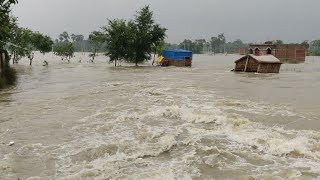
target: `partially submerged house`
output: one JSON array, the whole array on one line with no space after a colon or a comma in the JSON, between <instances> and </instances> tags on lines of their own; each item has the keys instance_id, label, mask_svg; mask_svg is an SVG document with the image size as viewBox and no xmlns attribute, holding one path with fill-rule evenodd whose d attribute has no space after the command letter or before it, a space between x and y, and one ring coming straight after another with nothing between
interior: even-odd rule
<instances>
[{"instance_id":1,"label":"partially submerged house","mask_svg":"<svg viewBox=\"0 0 320 180\"><path fill-rule=\"evenodd\" d=\"M181 50L163 50L162 53L163 58L168 61L168 65L170 66L185 67L191 67L192 65L192 60L193 54L191 51L183 50L179 49Z\"/></svg>"},{"instance_id":2,"label":"partially submerged house","mask_svg":"<svg viewBox=\"0 0 320 180\"><path fill-rule=\"evenodd\" d=\"M299 44L278 44L280 45L264 43L266 44L249 44L249 50L248 54L252 54L257 56L264 55L272 55L279 59L282 62L288 62L286 61L293 62L304 62L305 60L306 54L306 50L304 46Z\"/></svg>"},{"instance_id":3,"label":"partially submerged house","mask_svg":"<svg viewBox=\"0 0 320 180\"><path fill-rule=\"evenodd\" d=\"M234 71L248 72L267 73L279 73L281 65L282 64L280 60L272 55L257 56L255 55L250 54L245 56L234 62L236 63L236 65Z\"/></svg>"}]
</instances>

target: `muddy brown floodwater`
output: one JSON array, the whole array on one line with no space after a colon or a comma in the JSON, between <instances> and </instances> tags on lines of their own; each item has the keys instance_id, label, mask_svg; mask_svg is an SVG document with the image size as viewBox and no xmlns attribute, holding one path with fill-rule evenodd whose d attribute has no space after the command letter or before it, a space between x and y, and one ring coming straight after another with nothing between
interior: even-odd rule
<instances>
[{"instance_id":1,"label":"muddy brown floodwater","mask_svg":"<svg viewBox=\"0 0 320 180\"><path fill-rule=\"evenodd\" d=\"M77 54L70 64L63 63L57 58L49 54L45 56L38 54L31 68L26 60L21 60L20 64L14 66L19 73L19 80L16 86L0 91L0 179L100 179L278 179L316 179L320 177L320 57L308 57L304 64L283 64L280 74L233 73L229 71L235 67L233 61L240 57L234 55L220 56L195 55L193 68L161 67L128 67L115 67L100 55L94 64L87 62L87 55ZM41 66L44 59L50 63L48 67ZM16 143L12 146L7 146L12 141Z\"/></svg>"}]
</instances>

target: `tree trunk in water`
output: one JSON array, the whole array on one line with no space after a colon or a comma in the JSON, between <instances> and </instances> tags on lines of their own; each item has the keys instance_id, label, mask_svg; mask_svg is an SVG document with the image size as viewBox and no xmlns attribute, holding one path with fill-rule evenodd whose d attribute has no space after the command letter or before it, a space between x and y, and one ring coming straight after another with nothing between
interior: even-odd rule
<instances>
[{"instance_id":1,"label":"tree trunk in water","mask_svg":"<svg viewBox=\"0 0 320 180\"><path fill-rule=\"evenodd\" d=\"M115 58L114 62L115 60L115 68L117 65L117 60Z\"/></svg>"},{"instance_id":2,"label":"tree trunk in water","mask_svg":"<svg viewBox=\"0 0 320 180\"><path fill-rule=\"evenodd\" d=\"M155 61L155 58L156 54L154 52L154 55L152 65L152 67Z\"/></svg>"},{"instance_id":3,"label":"tree trunk in water","mask_svg":"<svg viewBox=\"0 0 320 180\"><path fill-rule=\"evenodd\" d=\"M32 59L30 59L30 66L32 66Z\"/></svg>"},{"instance_id":4,"label":"tree trunk in water","mask_svg":"<svg viewBox=\"0 0 320 180\"><path fill-rule=\"evenodd\" d=\"M16 54L14 51L13 58L13 64L15 64L15 60Z\"/></svg>"},{"instance_id":5,"label":"tree trunk in water","mask_svg":"<svg viewBox=\"0 0 320 180\"><path fill-rule=\"evenodd\" d=\"M93 56L92 63L94 61L97 51L97 47L95 45Z\"/></svg>"}]
</instances>

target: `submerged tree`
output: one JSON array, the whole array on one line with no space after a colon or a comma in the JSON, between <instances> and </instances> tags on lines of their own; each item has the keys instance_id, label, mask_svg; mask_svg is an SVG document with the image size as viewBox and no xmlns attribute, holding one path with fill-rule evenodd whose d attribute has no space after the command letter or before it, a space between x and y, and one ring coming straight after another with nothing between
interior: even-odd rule
<instances>
[{"instance_id":1,"label":"submerged tree","mask_svg":"<svg viewBox=\"0 0 320 180\"><path fill-rule=\"evenodd\" d=\"M93 46L92 53L88 56L92 57L92 62L93 62L97 54L97 50L102 46L105 40L105 38L104 34L98 31L93 31L89 36L89 40L92 45L93 43Z\"/></svg>"},{"instance_id":2,"label":"submerged tree","mask_svg":"<svg viewBox=\"0 0 320 180\"><path fill-rule=\"evenodd\" d=\"M18 63L19 60L23 57L31 57L32 49L32 31L26 28L22 28L18 27L16 18L11 18L11 28L12 26L10 37L10 43L8 43L8 49L11 55L13 62L13 64Z\"/></svg>"},{"instance_id":3,"label":"submerged tree","mask_svg":"<svg viewBox=\"0 0 320 180\"><path fill-rule=\"evenodd\" d=\"M11 18L12 29L11 31L10 42L8 47L12 57L13 61L13 63L18 63L19 60L23 57L27 57L30 61L30 66L32 65L32 61L34 57L34 51L39 51L44 54L51 51L51 49L53 42L49 36L46 36L38 32L34 32L29 29L25 28L18 27L16 18Z\"/></svg>"},{"instance_id":4,"label":"submerged tree","mask_svg":"<svg viewBox=\"0 0 320 180\"><path fill-rule=\"evenodd\" d=\"M67 42L65 43L69 42L70 37L69 36L68 32L65 31L59 35L59 38L60 42Z\"/></svg>"},{"instance_id":5,"label":"submerged tree","mask_svg":"<svg viewBox=\"0 0 320 180\"><path fill-rule=\"evenodd\" d=\"M131 48L132 33L129 28L125 20L109 20L109 27L105 27L101 28L104 30L106 37L105 35L106 49L106 55L110 57L110 62L114 61L115 62L115 66L117 66L117 60L119 60L126 59L130 53L132 46Z\"/></svg>"},{"instance_id":6,"label":"submerged tree","mask_svg":"<svg viewBox=\"0 0 320 180\"><path fill-rule=\"evenodd\" d=\"M0 0L0 38L0 50L4 49L4 47L6 44L9 38L11 33L12 25L10 22L10 16L11 8L10 10L11 5L18 3L18 1L16 0Z\"/></svg>"},{"instance_id":7,"label":"submerged tree","mask_svg":"<svg viewBox=\"0 0 320 180\"><path fill-rule=\"evenodd\" d=\"M165 36L166 29L161 27L159 24L155 24L153 17L153 12L151 11L149 6L144 6L139 12L138 10L137 14L132 24L132 28L130 28L133 33L133 49L130 60L136 64L137 67L138 63L143 62L150 59L151 55L152 51L153 53L155 48L159 45L162 40L164 40Z\"/></svg>"},{"instance_id":8,"label":"submerged tree","mask_svg":"<svg viewBox=\"0 0 320 180\"><path fill-rule=\"evenodd\" d=\"M211 43L212 49L214 53L220 53L224 52L224 47L226 43L226 39L224 35L224 33L219 34L217 37L212 37L211 39Z\"/></svg>"},{"instance_id":9,"label":"submerged tree","mask_svg":"<svg viewBox=\"0 0 320 180\"><path fill-rule=\"evenodd\" d=\"M12 28L10 21L10 16L11 8L10 10L11 5L15 4L19 1L15 0L0 0L0 54L4 53L7 61L6 65L1 67L2 69L0 73L0 88L1 88L7 85L14 84L16 79L16 71L12 68L9 65L9 57L8 53L5 49L5 47L9 40Z\"/></svg>"},{"instance_id":10,"label":"submerged tree","mask_svg":"<svg viewBox=\"0 0 320 180\"><path fill-rule=\"evenodd\" d=\"M39 53L45 54L49 52L51 52L53 43L52 39L49 36L41 34L42 33L36 32L34 33L33 33L31 38L32 44L35 50L37 50L41 52ZM30 65L32 65L32 59L30 62ZM33 53L32 54L33 56Z\"/></svg>"},{"instance_id":11,"label":"submerged tree","mask_svg":"<svg viewBox=\"0 0 320 180\"><path fill-rule=\"evenodd\" d=\"M70 42L60 42L62 43L55 44L53 47L53 51L55 55L60 56L62 61L66 60L70 63L71 58L74 57L74 48L72 43Z\"/></svg>"},{"instance_id":12,"label":"submerged tree","mask_svg":"<svg viewBox=\"0 0 320 180\"><path fill-rule=\"evenodd\" d=\"M161 55L163 50L166 48L166 44L164 40L160 41L160 43L154 45L154 56L152 64L153 65L155 61L155 57L156 55L160 56Z\"/></svg>"},{"instance_id":13,"label":"submerged tree","mask_svg":"<svg viewBox=\"0 0 320 180\"><path fill-rule=\"evenodd\" d=\"M128 62L136 63L136 67L140 63L150 59L152 53L156 51L156 47L160 45L161 41L163 41L165 37L165 33L166 29L161 27L159 24L155 24L153 18L153 14L150 10L149 6L145 6L135 15L135 19L128 22L121 20L109 20L109 23L107 27L102 27L106 35L106 53L111 59L115 61L115 65L117 60L125 59Z\"/></svg>"}]
</instances>

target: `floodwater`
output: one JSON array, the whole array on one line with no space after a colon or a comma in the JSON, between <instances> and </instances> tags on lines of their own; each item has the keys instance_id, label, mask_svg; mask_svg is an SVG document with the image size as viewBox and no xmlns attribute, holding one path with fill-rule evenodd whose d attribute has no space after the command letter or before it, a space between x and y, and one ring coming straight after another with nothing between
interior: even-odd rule
<instances>
[{"instance_id":1,"label":"floodwater","mask_svg":"<svg viewBox=\"0 0 320 180\"><path fill-rule=\"evenodd\" d=\"M14 66L19 71L19 80L16 86L0 91L0 179L89 179L316 179L320 177L320 57L308 57L305 64L283 64L280 74L230 73L234 66L233 61L240 57L235 55L218 56L195 55L193 68L162 67L132 67L124 66L115 68L112 64L108 64L106 58L99 56L95 63L88 63L86 55L77 54L70 64L64 63L52 55L43 56L38 54L33 66L29 68L27 59ZM42 60L49 61L49 67L42 67ZM12 146L7 145L12 141L16 143Z\"/></svg>"}]
</instances>

